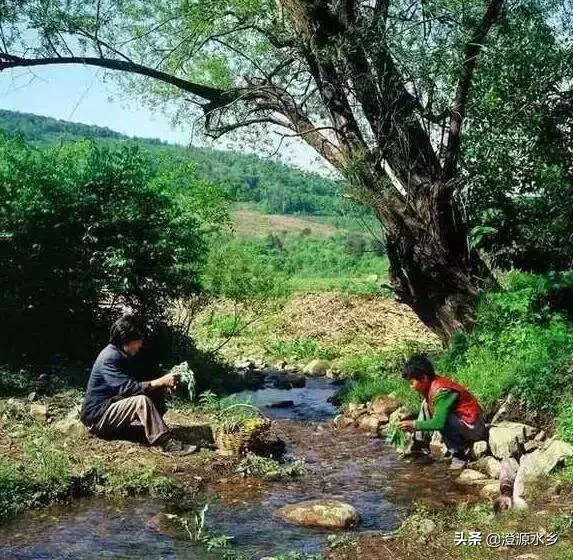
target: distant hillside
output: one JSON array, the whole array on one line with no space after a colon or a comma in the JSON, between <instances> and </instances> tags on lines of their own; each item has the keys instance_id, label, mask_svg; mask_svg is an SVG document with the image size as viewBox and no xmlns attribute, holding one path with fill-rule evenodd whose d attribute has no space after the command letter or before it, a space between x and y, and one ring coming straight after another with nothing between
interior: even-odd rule
<instances>
[{"instance_id":1,"label":"distant hillside","mask_svg":"<svg viewBox=\"0 0 573 560\"><path fill-rule=\"evenodd\" d=\"M171 153L176 158L190 158L198 164L198 172L204 178L227 185L233 200L255 204L263 211L275 214L298 214L330 216L365 215L367 210L352 205L340 196L344 187L343 183L327 179L319 175L251 155L228 151L219 151L207 148L189 148L165 143L158 139L131 138L107 128L63 121L43 116L0 110L0 128L12 134L21 134L26 140L41 145L86 138L106 142L135 142L151 150Z\"/></svg>"}]
</instances>

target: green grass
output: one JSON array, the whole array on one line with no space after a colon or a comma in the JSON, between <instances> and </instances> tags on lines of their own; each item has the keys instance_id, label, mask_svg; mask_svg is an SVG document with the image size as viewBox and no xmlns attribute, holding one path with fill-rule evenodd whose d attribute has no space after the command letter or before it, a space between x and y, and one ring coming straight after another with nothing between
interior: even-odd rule
<instances>
[{"instance_id":1,"label":"green grass","mask_svg":"<svg viewBox=\"0 0 573 560\"><path fill-rule=\"evenodd\" d=\"M154 469L137 465L126 465L121 469L111 469L105 460L87 460L80 464L67 448L66 439L49 424L34 420L20 408L5 403L8 401L0 401L3 417L2 428L8 437L21 444L22 451L15 457L0 456L0 523L5 521L29 509L56 502L67 501L74 497L94 494L126 496L145 493L157 497L166 499L180 495L180 488L169 479L158 474Z\"/></svg>"},{"instance_id":2,"label":"green grass","mask_svg":"<svg viewBox=\"0 0 573 560\"><path fill-rule=\"evenodd\" d=\"M245 318L229 313L213 313L209 320L203 323L204 335L210 338L224 338L238 334L246 328L247 324Z\"/></svg>"},{"instance_id":3,"label":"green grass","mask_svg":"<svg viewBox=\"0 0 573 560\"><path fill-rule=\"evenodd\" d=\"M59 440L49 428L37 422L24 423L7 417L4 424L8 429L8 433L23 439L24 457L19 461L6 457L0 456L0 522L5 520L31 507L64 499L70 496L73 488L72 464L69 456L59 444Z\"/></svg>"},{"instance_id":4,"label":"green grass","mask_svg":"<svg viewBox=\"0 0 573 560\"><path fill-rule=\"evenodd\" d=\"M412 557L417 557L424 547L426 558L437 558L438 551L444 557L465 560L497 560L508 557L506 553L494 547L486 546L485 537L492 532L501 535L524 532L537 533L542 527L548 531L559 532L560 536L558 542L550 547L543 547L543 552L538 548L509 547L516 555L533 552L548 560L568 560L573 557L573 549L569 541L573 526L571 512L563 512L549 517L539 517L535 511L519 511L507 512L500 516L495 516L489 503L472 504L463 503L443 511L433 511L423 506L418 506L404 522L398 532L398 536L413 553ZM455 545L455 532L463 532L467 536L472 530L482 534L482 544L478 546ZM420 534L419 528L429 519L435 523L435 529L426 538L416 536Z\"/></svg>"},{"instance_id":5,"label":"green grass","mask_svg":"<svg viewBox=\"0 0 573 560\"><path fill-rule=\"evenodd\" d=\"M558 434L560 438L573 444L573 398L570 394L563 398L563 399L559 408L556 420ZM571 481L573 484L573 464L571 467Z\"/></svg>"},{"instance_id":6,"label":"green grass","mask_svg":"<svg viewBox=\"0 0 573 560\"><path fill-rule=\"evenodd\" d=\"M226 297L225 284L217 280L224 270L231 269L235 270L231 283L234 293L243 283L245 290L240 295L243 300L252 296L250 287L240 276L248 277L250 269L257 271L256 277L263 273L275 276L285 292L317 292L336 289L342 292L387 295L389 290L382 286L387 282L388 266L387 256L379 254L369 247L367 237L344 235L323 237L302 233L274 233L264 237L243 236L220 239L214 248L205 268L204 281L220 297Z\"/></svg>"},{"instance_id":7,"label":"green grass","mask_svg":"<svg viewBox=\"0 0 573 560\"><path fill-rule=\"evenodd\" d=\"M296 338L294 339L279 339L272 342L266 346L267 354L277 358L299 361L308 361L315 359L333 360L340 356L341 349L335 345L324 344L313 338Z\"/></svg>"},{"instance_id":8,"label":"green grass","mask_svg":"<svg viewBox=\"0 0 573 560\"><path fill-rule=\"evenodd\" d=\"M130 496L148 494L154 498L169 499L173 499L181 496L182 492L181 488L175 484L173 480L165 476L159 474L151 467L146 467L141 469L130 471L117 471L111 470L102 464L94 463L93 467L98 473L102 483L92 490L100 494L119 496Z\"/></svg>"},{"instance_id":9,"label":"green grass","mask_svg":"<svg viewBox=\"0 0 573 560\"><path fill-rule=\"evenodd\" d=\"M550 414L556 413L564 389L573 378L573 372L565 366L570 358L573 341L573 325L557 311L550 309L547 304L551 291L551 283L543 277L521 273L511 273L504 278L505 288L485 295L478 307L476 326L470 334L462 334L455 337L438 361L438 370L451 374L477 396L484 406L491 409L510 391L527 407Z\"/></svg>"}]
</instances>

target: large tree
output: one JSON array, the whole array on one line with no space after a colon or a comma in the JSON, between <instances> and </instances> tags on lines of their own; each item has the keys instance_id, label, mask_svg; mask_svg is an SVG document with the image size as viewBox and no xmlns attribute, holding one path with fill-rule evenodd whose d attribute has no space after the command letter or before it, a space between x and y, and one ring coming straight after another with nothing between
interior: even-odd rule
<instances>
[{"instance_id":1,"label":"large tree","mask_svg":"<svg viewBox=\"0 0 573 560\"><path fill-rule=\"evenodd\" d=\"M202 111L205 133L216 138L242 128L267 126L303 140L342 173L362 199L372 205L386 232L392 282L398 296L412 308L425 323L445 340L454 331L472 325L475 295L491 275L467 240L467 225L458 196L466 180L460 161L463 122L479 61L494 26L527 0L504 7L504 0L213 0L4 0L0 17L0 70L56 64L87 64L136 76L135 85L178 106L180 118L192 118L193 109Z\"/></svg>"}]
</instances>

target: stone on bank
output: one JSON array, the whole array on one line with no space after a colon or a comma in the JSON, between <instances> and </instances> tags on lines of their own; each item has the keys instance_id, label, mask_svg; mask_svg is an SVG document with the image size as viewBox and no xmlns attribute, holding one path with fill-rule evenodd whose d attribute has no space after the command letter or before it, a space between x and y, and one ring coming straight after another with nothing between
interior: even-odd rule
<instances>
[{"instance_id":1,"label":"stone on bank","mask_svg":"<svg viewBox=\"0 0 573 560\"><path fill-rule=\"evenodd\" d=\"M519 456L523 450L523 447L526 441L533 439L537 432L536 428L525 424L514 422L509 422L505 421L491 426L489 433L489 446L493 456L500 459Z\"/></svg>"},{"instance_id":2,"label":"stone on bank","mask_svg":"<svg viewBox=\"0 0 573 560\"><path fill-rule=\"evenodd\" d=\"M317 359L310 361L303 370L304 373L311 376L317 376L315 377L325 376L328 369L330 369L330 364L328 361Z\"/></svg>"}]
</instances>

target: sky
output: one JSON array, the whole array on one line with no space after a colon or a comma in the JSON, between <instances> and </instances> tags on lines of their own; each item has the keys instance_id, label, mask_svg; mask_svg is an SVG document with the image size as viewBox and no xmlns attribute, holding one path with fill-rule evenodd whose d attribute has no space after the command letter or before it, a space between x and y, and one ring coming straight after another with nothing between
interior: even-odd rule
<instances>
[{"instance_id":1,"label":"sky","mask_svg":"<svg viewBox=\"0 0 573 560\"><path fill-rule=\"evenodd\" d=\"M69 121L101 126L132 136L149 137L184 145L203 145L197 135L192 135L192 127L173 127L169 116L159 110L155 111L124 91L112 80L105 80L102 69L79 66L55 66L36 68L33 73L25 69L14 69L0 73L0 109L31 113ZM280 152L274 158L308 169L324 173L326 166L317 162L317 157L314 151L301 142L291 141L282 145ZM228 147L228 141L211 144L219 148ZM233 149L248 151L244 146L234 145ZM270 140L278 146L278 136Z\"/></svg>"}]
</instances>

